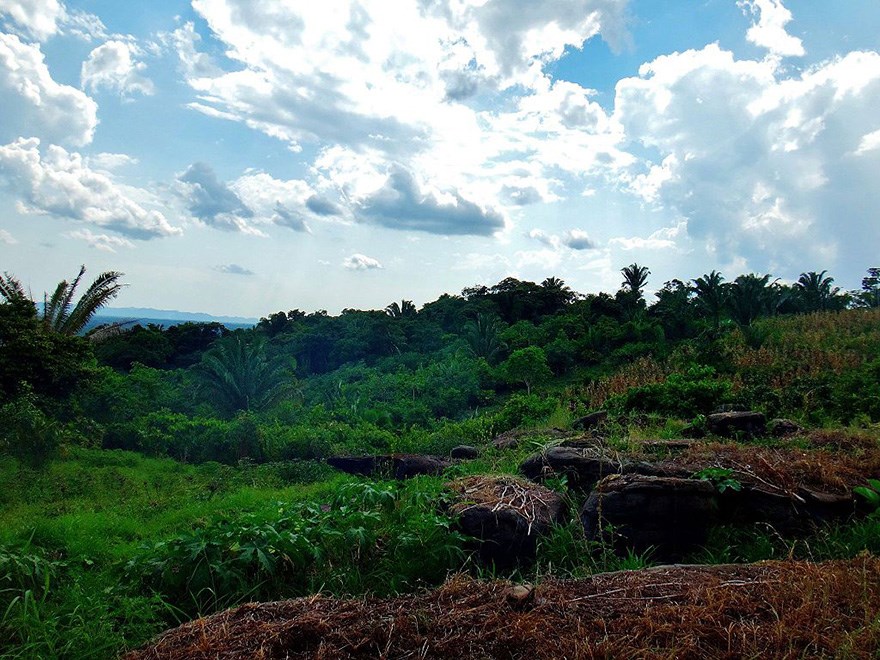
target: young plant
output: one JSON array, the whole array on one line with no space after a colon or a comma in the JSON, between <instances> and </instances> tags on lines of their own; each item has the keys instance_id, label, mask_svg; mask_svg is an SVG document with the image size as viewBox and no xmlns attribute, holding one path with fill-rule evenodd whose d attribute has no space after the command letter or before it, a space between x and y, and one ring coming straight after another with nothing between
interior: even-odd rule
<instances>
[{"instance_id":1,"label":"young plant","mask_svg":"<svg viewBox=\"0 0 880 660\"><path fill-rule=\"evenodd\" d=\"M708 467L694 473L694 478L711 482L720 494L729 489L735 491L740 491L742 488L742 484L739 480L735 478L733 470L721 467Z\"/></svg>"}]
</instances>

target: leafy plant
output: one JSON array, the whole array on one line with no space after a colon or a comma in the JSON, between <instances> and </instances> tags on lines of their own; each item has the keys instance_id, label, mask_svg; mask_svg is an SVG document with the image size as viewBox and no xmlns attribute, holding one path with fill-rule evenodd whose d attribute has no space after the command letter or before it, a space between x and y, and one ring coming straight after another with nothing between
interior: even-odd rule
<instances>
[{"instance_id":1,"label":"leafy plant","mask_svg":"<svg viewBox=\"0 0 880 660\"><path fill-rule=\"evenodd\" d=\"M868 479L868 486L857 486L853 488L853 492L862 497L866 504L873 510L880 509L880 480L876 479Z\"/></svg>"},{"instance_id":2,"label":"leafy plant","mask_svg":"<svg viewBox=\"0 0 880 660\"><path fill-rule=\"evenodd\" d=\"M742 484L739 480L735 478L733 470L721 467L708 467L694 473L694 478L711 482L720 494L727 490L740 491L742 488Z\"/></svg>"}]
</instances>

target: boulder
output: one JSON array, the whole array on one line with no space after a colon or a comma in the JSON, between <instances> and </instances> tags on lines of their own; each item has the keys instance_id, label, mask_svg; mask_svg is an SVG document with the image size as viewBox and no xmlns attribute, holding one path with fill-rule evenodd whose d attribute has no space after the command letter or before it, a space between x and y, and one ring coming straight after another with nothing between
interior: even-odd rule
<instances>
[{"instance_id":1,"label":"boulder","mask_svg":"<svg viewBox=\"0 0 880 660\"><path fill-rule=\"evenodd\" d=\"M782 438L798 434L802 432L803 428L795 422L789 419L778 418L771 420L768 424L768 428L772 436L778 438Z\"/></svg>"},{"instance_id":2,"label":"boulder","mask_svg":"<svg viewBox=\"0 0 880 660\"><path fill-rule=\"evenodd\" d=\"M534 481L540 481L548 477L566 476L568 485L573 488L589 490L601 479L607 475L620 473L624 466L620 461L615 461L595 449L554 446L527 458L520 467L520 473Z\"/></svg>"},{"instance_id":3,"label":"boulder","mask_svg":"<svg viewBox=\"0 0 880 660\"><path fill-rule=\"evenodd\" d=\"M705 543L711 526L718 521L718 504L715 488L706 481L672 477L656 477L633 474L605 477L587 500L581 512L581 520L589 540L610 542L617 551L651 552L654 558L664 561L675 561Z\"/></svg>"},{"instance_id":4,"label":"boulder","mask_svg":"<svg viewBox=\"0 0 880 660\"><path fill-rule=\"evenodd\" d=\"M560 521L565 513L565 503L559 495L546 487L513 477L472 476L454 481L447 486L454 492L454 501L448 510L460 532L475 539L472 546L483 564L506 568L527 563L534 559L538 539L549 531L553 523Z\"/></svg>"},{"instance_id":5,"label":"boulder","mask_svg":"<svg viewBox=\"0 0 880 660\"><path fill-rule=\"evenodd\" d=\"M362 456L340 456L330 457L326 459L328 465L346 473L361 476L381 476L392 477L396 479L405 479L422 474L435 475L439 474L452 463L448 460L435 456L411 454L392 454L390 455Z\"/></svg>"},{"instance_id":6,"label":"boulder","mask_svg":"<svg viewBox=\"0 0 880 660\"><path fill-rule=\"evenodd\" d=\"M764 434L766 430L766 421L763 413L752 411L734 411L710 414L706 419L709 432L722 437L734 437L741 435L750 437Z\"/></svg>"},{"instance_id":7,"label":"boulder","mask_svg":"<svg viewBox=\"0 0 880 660\"><path fill-rule=\"evenodd\" d=\"M728 489L719 495L722 516L725 522L736 524L746 524L761 523L768 524L781 534L803 534L812 531L816 525L844 519L853 514L855 505L852 496L818 492L802 487L796 492L789 492L759 484L751 484L745 483L739 491Z\"/></svg>"},{"instance_id":8,"label":"boulder","mask_svg":"<svg viewBox=\"0 0 880 660\"><path fill-rule=\"evenodd\" d=\"M571 423L571 428L577 430L590 430L598 428L606 422L608 418L608 412L604 410L599 410L579 418Z\"/></svg>"},{"instance_id":9,"label":"boulder","mask_svg":"<svg viewBox=\"0 0 880 660\"><path fill-rule=\"evenodd\" d=\"M479 450L475 447L467 445L461 445L453 448L450 452L450 457L453 459L476 459L479 455Z\"/></svg>"}]
</instances>

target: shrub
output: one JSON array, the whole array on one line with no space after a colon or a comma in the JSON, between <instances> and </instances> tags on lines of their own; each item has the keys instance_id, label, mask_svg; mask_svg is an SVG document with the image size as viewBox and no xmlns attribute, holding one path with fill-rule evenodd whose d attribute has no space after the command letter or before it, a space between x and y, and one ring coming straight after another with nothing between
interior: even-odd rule
<instances>
[{"instance_id":1,"label":"shrub","mask_svg":"<svg viewBox=\"0 0 880 660\"><path fill-rule=\"evenodd\" d=\"M651 412L689 418L695 415L708 413L730 397L732 383L715 378L714 368L709 367L693 367L686 372L671 374L664 382L650 384L628 390L617 402L625 411Z\"/></svg>"}]
</instances>

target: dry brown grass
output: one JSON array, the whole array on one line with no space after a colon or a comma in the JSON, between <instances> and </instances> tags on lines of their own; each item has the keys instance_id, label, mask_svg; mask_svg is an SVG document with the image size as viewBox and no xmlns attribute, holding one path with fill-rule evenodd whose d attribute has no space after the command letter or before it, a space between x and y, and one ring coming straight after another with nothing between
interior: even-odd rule
<instances>
[{"instance_id":1,"label":"dry brown grass","mask_svg":"<svg viewBox=\"0 0 880 660\"><path fill-rule=\"evenodd\" d=\"M774 448L717 442L696 444L669 462L674 465L696 471L706 467L718 466L732 469L741 477L769 485L786 492L794 492L800 487L827 493L848 494L853 487L864 483L866 478L880 476L880 447L875 440L869 444L862 436L832 432L814 432L809 438L836 438L841 445L847 442L865 443L860 451L852 453L844 453L829 446L822 449Z\"/></svg>"},{"instance_id":2,"label":"dry brown grass","mask_svg":"<svg viewBox=\"0 0 880 660\"><path fill-rule=\"evenodd\" d=\"M601 408L610 397L626 393L631 388L665 381L670 371L668 366L658 363L650 357L641 357L630 363L625 365L612 375L589 383L583 390L582 397L591 409Z\"/></svg>"},{"instance_id":3,"label":"dry brown grass","mask_svg":"<svg viewBox=\"0 0 880 660\"><path fill-rule=\"evenodd\" d=\"M683 659L838 657L875 659L880 651L880 559L861 557L819 564L786 561L742 566L671 566L601 575L579 581L543 581L526 602L512 598L509 582L482 582L458 575L435 591L392 599L341 600L317 596L267 604L251 604L187 624L160 637L152 647L128 655L128 660L243 658L469 658L528 658L533 660L595 658Z\"/></svg>"},{"instance_id":4,"label":"dry brown grass","mask_svg":"<svg viewBox=\"0 0 880 660\"><path fill-rule=\"evenodd\" d=\"M456 502L450 508L450 512L457 517L473 507L483 507L492 512L507 510L516 511L530 526L536 524L546 527L553 523L553 516L558 513L561 507L561 501L558 495L551 490L539 484L515 477L507 476L497 477L478 475L455 480L446 485L456 496Z\"/></svg>"}]
</instances>

